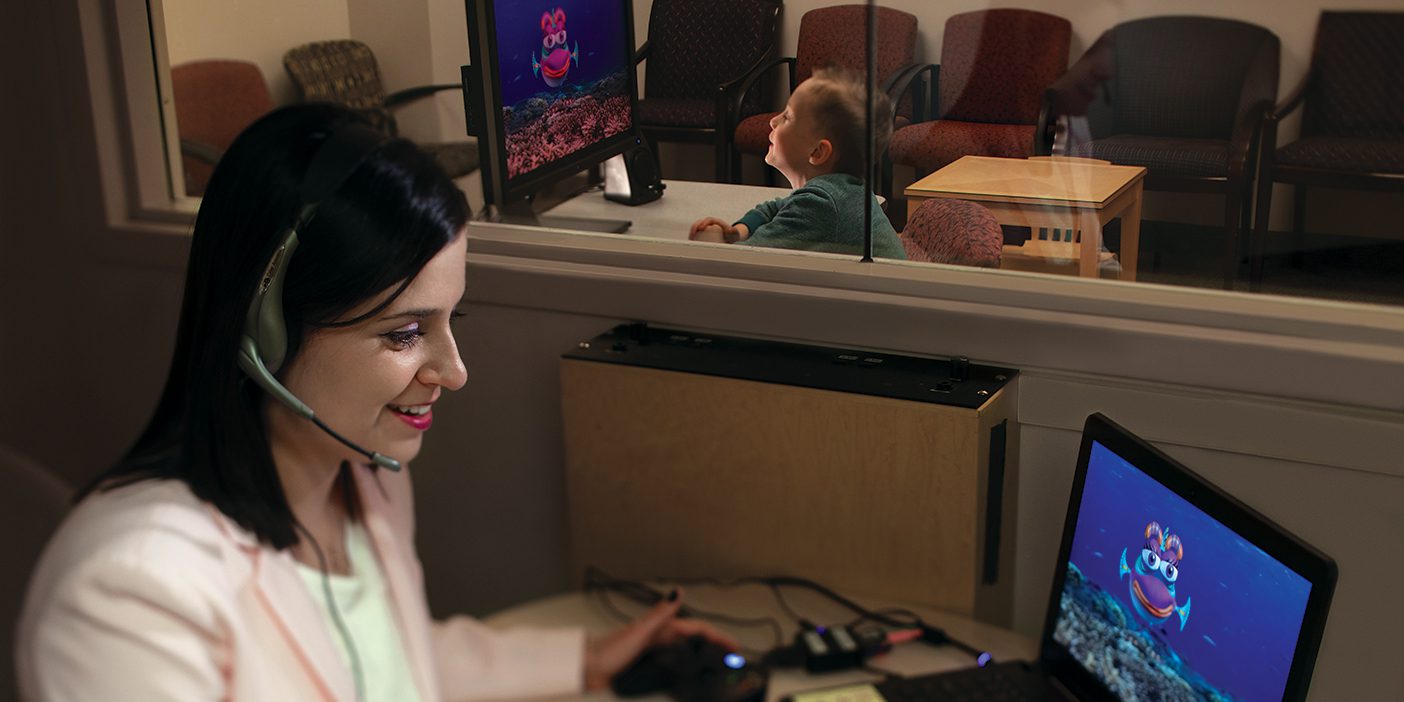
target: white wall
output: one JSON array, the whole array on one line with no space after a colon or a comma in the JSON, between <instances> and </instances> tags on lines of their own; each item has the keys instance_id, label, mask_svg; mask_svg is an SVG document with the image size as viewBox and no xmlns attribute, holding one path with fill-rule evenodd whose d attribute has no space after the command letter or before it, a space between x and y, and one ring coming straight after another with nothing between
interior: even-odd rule
<instances>
[{"instance_id":1,"label":"white wall","mask_svg":"<svg viewBox=\"0 0 1404 702\"><path fill-rule=\"evenodd\" d=\"M258 64L270 86L276 104L285 104L297 100L297 93L282 65L283 54L292 47L313 41L351 37L351 27L347 0L311 0L292 2L277 0L240 0L236 2L217 0L161 0L160 7L165 17L165 33L170 63L176 65L192 60L214 58L244 59Z\"/></svg>"},{"instance_id":2,"label":"white wall","mask_svg":"<svg viewBox=\"0 0 1404 702\"><path fill-rule=\"evenodd\" d=\"M672 273L598 259L562 263L529 253L484 253L479 242L469 272L469 315L460 328L471 382L445 402L440 424L415 467L421 524L419 536L435 610L487 610L565 588L564 524L555 364L562 350L616 322L630 319L923 354L959 354L1025 369L1019 414L1022 420L1019 617L1026 630L1046 576L1047 524L1066 490L1074 425L1089 408L1111 412L1340 560L1342 576L1314 691L1314 699L1401 699L1404 612L1390 606L1404 567L1396 556L1404 532L1404 485L1398 458L1404 415L1401 345L1372 342L1376 334L1402 328L1396 316L1349 306L1304 305L1302 316L1340 321L1340 334L1308 334L1102 317L1102 308L1143 287L1089 286L1078 311L1008 301L1003 278L974 293L948 276L919 289L844 293L847 283L791 281L795 274L734 264L721 271L678 254ZM110 43L111 0L61 0L14 5L0 25L0 80L12 109L0 111L0 133L15 134L0 165L0 438L76 483L92 476L126 449L153 409L171 353L187 243L181 228L129 222L101 185L125 177L105 156L124 147L111 133L127 119L112 101L118 86L101 70L124 50ZM1176 289L1161 294L1249 323L1248 297ZM1068 392L1070 377L1085 395Z\"/></svg>"}]
</instances>

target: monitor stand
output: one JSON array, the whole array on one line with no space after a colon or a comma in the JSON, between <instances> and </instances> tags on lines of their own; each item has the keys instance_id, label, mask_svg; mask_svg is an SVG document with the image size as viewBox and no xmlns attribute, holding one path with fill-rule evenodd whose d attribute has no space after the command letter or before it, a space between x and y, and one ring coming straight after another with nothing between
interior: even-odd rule
<instances>
[{"instance_id":1,"label":"monitor stand","mask_svg":"<svg viewBox=\"0 0 1404 702\"><path fill-rule=\"evenodd\" d=\"M625 233L633 223L629 220L621 220L551 215L537 215L529 199L520 199L498 208L496 221L513 224L518 224L548 228L607 233Z\"/></svg>"}]
</instances>

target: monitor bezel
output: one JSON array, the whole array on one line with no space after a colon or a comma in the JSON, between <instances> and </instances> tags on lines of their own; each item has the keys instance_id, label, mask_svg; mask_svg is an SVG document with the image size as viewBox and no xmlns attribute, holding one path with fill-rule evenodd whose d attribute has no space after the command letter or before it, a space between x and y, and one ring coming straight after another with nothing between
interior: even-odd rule
<instances>
[{"instance_id":1,"label":"monitor bezel","mask_svg":"<svg viewBox=\"0 0 1404 702\"><path fill-rule=\"evenodd\" d=\"M1099 443L1292 570L1312 584L1283 694L1283 700L1305 700L1339 572L1333 559L1100 413L1093 413L1085 423L1042 635L1041 658L1051 673L1082 699L1115 699L1103 684L1078 664L1069 651L1053 638L1065 579L1093 445Z\"/></svg>"},{"instance_id":2,"label":"monitor bezel","mask_svg":"<svg viewBox=\"0 0 1404 702\"><path fill-rule=\"evenodd\" d=\"M515 177L509 177L505 141L505 125L501 112L501 74L496 31L496 0L466 0L470 54L477 84L465 87L465 100L476 98L481 103L471 110L470 121L482 122L474 128L485 156L483 160L483 183L486 203L502 208L537 192L550 182L575 174L622 152L637 141L637 115L638 95L633 8L633 0L615 0L623 6L624 40L626 51L624 58L630 104L630 128L567 156ZM480 94L469 97L470 89Z\"/></svg>"}]
</instances>

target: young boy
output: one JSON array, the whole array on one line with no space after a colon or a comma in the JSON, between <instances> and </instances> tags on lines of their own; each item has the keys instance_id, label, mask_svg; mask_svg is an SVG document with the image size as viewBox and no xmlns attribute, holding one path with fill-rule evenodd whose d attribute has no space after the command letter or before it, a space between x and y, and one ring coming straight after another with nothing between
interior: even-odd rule
<instances>
[{"instance_id":1,"label":"young boy","mask_svg":"<svg viewBox=\"0 0 1404 702\"><path fill-rule=\"evenodd\" d=\"M865 85L850 72L837 69L818 69L792 93L784 111L771 120L770 146L764 160L783 174L795 189L789 196L761 203L733 224L714 217L703 218L692 225L689 237L694 240L853 254L863 253L864 202L872 209L873 257L904 259L903 245L874 197L863 187ZM886 148L892 132L890 99L880 92L875 94L875 154L880 155Z\"/></svg>"}]
</instances>

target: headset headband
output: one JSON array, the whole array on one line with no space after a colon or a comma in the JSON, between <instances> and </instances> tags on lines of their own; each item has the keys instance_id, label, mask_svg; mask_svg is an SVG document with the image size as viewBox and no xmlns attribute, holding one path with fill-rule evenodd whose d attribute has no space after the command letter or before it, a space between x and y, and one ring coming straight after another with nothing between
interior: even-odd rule
<instances>
[{"instance_id":1,"label":"headset headband","mask_svg":"<svg viewBox=\"0 0 1404 702\"><path fill-rule=\"evenodd\" d=\"M320 203L338 190L349 176L373 153L388 140L384 134L363 123L349 123L338 128L327 136L314 154L304 175L300 191L301 206L293 225L285 232L270 258L247 313L245 331L257 353L259 365L265 366L270 373L276 373L285 359L288 335L282 305L283 284L292 255L298 246L300 234L312 219Z\"/></svg>"},{"instance_id":2,"label":"headset headband","mask_svg":"<svg viewBox=\"0 0 1404 702\"><path fill-rule=\"evenodd\" d=\"M339 189L344 182L370 154L379 149L388 139L383 133L365 124L359 123L350 123L336 130L327 137L314 155L304 176L300 195L303 208L316 205Z\"/></svg>"}]
</instances>

